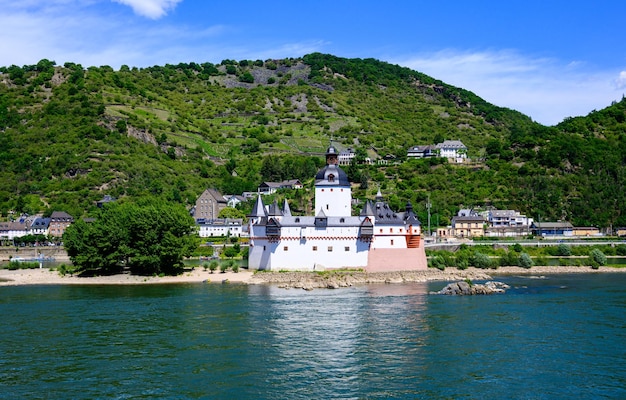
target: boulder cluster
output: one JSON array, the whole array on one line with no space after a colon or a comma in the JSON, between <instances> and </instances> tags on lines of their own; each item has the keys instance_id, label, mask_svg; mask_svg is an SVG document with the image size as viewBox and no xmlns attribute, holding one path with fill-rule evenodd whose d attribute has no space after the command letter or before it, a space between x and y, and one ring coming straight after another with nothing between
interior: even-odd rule
<instances>
[{"instance_id":1,"label":"boulder cluster","mask_svg":"<svg viewBox=\"0 0 626 400\"><path fill-rule=\"evenodd\" d=\"M433 294L452 295L485 295L501 293L505 293L506 289L510 289L510 286L504 283L495 281L489 281L482 284L472 284L471 282L463 281L454 282L447 285L441 290L437 292L433 292Z\"/></svg>"}]
</instances>

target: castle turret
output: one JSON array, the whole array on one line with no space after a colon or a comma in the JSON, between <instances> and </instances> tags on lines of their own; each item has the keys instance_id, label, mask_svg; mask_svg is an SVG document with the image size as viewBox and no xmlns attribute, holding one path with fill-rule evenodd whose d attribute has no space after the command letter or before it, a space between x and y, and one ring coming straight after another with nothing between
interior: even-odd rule
<instances>
[{"instance_id":1,"label":"castle turret","mask_svg":"<svg viewBox=\"0 0 626 400\"><path fill-rule=\"evenodd\" d=\"M327 149L326 156L326 166L318 171L315 178L315 213L322 211L328 216L351 216L351 187L347 175L338 165L338 152L332 145Z\"/></svg>"}]
</instances>

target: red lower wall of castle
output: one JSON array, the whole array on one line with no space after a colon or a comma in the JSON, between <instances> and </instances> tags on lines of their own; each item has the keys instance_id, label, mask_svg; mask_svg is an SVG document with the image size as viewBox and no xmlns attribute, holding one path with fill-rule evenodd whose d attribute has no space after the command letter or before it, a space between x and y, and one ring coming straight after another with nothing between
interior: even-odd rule
<instances>
[{"instance_id":1,"label":"red lower wall of castle","mask_svg":"<svg viewBox=\"0 0 626 400\"><path fill-rule=\"evenodd\" d=\"M415 270L427 270L427 261L424 248L425 247L421 246L417 248L399 249L370 249L368 256L368 264L366 268L366 272L404 271Z\"/></svg>"}]
</instances>

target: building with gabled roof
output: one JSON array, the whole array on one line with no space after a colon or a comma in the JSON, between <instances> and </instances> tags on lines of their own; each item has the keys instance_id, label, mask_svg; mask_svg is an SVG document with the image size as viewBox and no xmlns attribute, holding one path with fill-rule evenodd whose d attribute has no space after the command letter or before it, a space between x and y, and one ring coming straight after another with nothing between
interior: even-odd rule
<instances>
[{"instance_id":1,"label":"building with gabled roof","mask_svg":"<svg viewBox=\"0 0 626 400\"><path fill-rule=\"evenodd\" d=\"M209 220L217 219L220 211L228 206L228 201L217 189L209 188L204 191L198 198L192 211L192 214L195 219L211 219Z\"/></svg>"},{"instance_id":2,"label":"building with gabled roof","mask_svg":"<svg viewBox=\"0 0 626 400\"><path fill-rule=\"evenodd\" d=\"M338 166L338 153L332 145L326 152L326 165L315 175L315 193L314 216L293 216L287 201L281 207L275 202L269 205L263 203L262 196L258 196L249 218L250 247L248 260L250 269L271 270L313 270L351 268L362 268L370 272L379 271L418 270L428 268L421 236L421 225L409 202L402 213L393 211L385 201L379 191L374 201L367 201L358 217L351 215L351 186L346 173Z\"/></svg>"},{"instance_id":3,"label":"building with gabled roof","mask_svg":"<svg viewBox=\"0 0 626 400\"><path fill-rule=\"evenodd\" d=\"M67 227L71 225L74 221L73 216L63 211L55 211L50 215L49 232L49 236L54 237L62 237Z\"/></svg>"}]
</instances>

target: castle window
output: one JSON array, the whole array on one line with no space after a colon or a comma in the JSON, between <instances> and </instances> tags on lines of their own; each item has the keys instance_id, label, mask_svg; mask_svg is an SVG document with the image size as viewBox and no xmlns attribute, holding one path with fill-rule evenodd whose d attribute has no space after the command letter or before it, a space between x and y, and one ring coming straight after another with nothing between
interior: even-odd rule
<instances>
[{"instance_id":1,"label":"castle window","mask_svg":"<svg viewBox=\"0 0 626 400\"><path fill-rule=\"evenodd\" d=\"M378 231L381 233L383 233L383 229L382 228Z\"/></svg>"},{"instance_id":2,"label":"castle window","mask_svg":"<svg viewBox=\"0 0 626 400\"><path fill-rule=\"evenodd\" d=\"M329 205L327 203L326 207L327 211L329 209Z\"/></svg>"},{"instance_id":3,"label":"castle window","mask_svg":"<svg viewBox=\"0 0 626 400\"><path fill-rule=\"evenodd\" d=\"M390 228L390 233L394 232L393 231L393 228Z\"/></svg>"},{"instance_id":4,"label":"castle window","mask_svg":"<svg viewBox=\"0 0 626 400\"><path fill-rule=\"evenodd\" d=\"M335 178L334 174L329 174L328 177L328 181L330 182L334 182Z\"/></svg>"},{"instance_id":5,"label":"castle window","mask_svg":"<svg viewBox=\"0 0 626 400\"><path fill-rule=\"evenodd\" d=\"M333 188L331 188L330 191L333 192Z\"/></svg>"},{"instance_id":6,"label":"castle window","mask_svg":"<svg viewBox=\"0 0 626 400\"><path fill-rule=\"evenodd\" d=\"M332 246L328 246L328 252L332 252L333 251L333 247Z\"/></svg>"},{"instance_id":7,"label":"castle window","mask_svg":"<svg viewBox=\"0 0 626 400\"><path fill-rule=\"evenodd\" d=\"M345 218L340 218L340 223L344 223L345 222Z\"/></svg>"},{"instance_id":8,"label":"castle window","mask_svg":"<svg viewBox=\"0 0 626 400\"><path fill-rule=\"evenodd\" d=\"M394 240L392 239L390 243L392 247L394 244Z\"/></svg>"},{"instance_id":9,"label":"castle window","mask_svg":"<svg viewBox=\"0 0 626 400\"><path fill-rule=\"evenodd\" d=\"M296 218L295 221L297 223L301 222L300 221L300 218Z\"/></svg>"},{"instance_id":10,"label":"castle window","mask_svg":"<svg viewBox=\"0 0 626 400\"><path fill-rule=\"evenodd\" d=\"M313 251L317 251L317 249L318 251L317 246L313 246L312 249Z\"/></svg>"},{"instance_id":11,"label":"castle window","mask_svg":"<svg viewBox=\"0 0 626 400\"><path fill-rule=\"evenodd\" d=\"M284 246L283 249L284 251L288 251L288 246Z\"/></svg>"},{"instance_id":12,"label":"castle window","mask_svg":"<svg viewBox=\"0 0 626 400\"><path fill-rule=\"evenodd\" d=\"M266 246L264 244L263 248L264 252L266 250Z\"/></svg>"},{"instance_id":13,"label":"castle window","mask_svg":"<svg viewBox=\"0 0 626 400\"><path fill-rule=\"evenodd\" d=\"M347 252L351 251L350 250L350 247L348 246L347 246L343 249Z\"/></svg>"}]
</instances>

